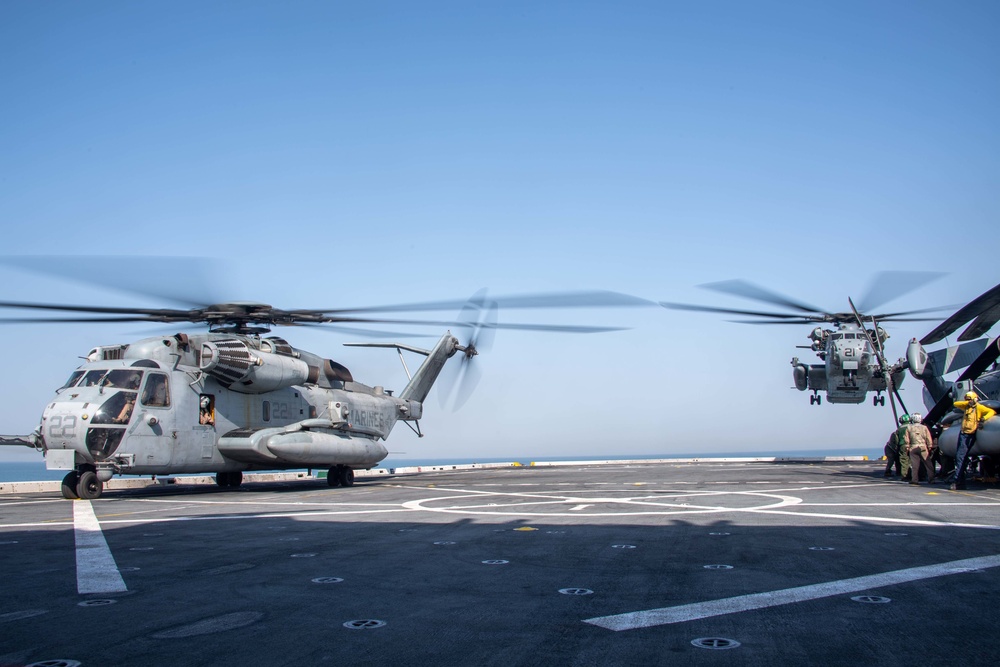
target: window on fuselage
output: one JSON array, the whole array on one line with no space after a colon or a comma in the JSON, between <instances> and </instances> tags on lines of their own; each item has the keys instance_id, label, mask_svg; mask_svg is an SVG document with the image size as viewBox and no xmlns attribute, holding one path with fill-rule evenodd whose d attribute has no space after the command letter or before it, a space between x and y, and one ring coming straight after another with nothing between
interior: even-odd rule
<instances>
[{"instance_id":1,"label":"window on fuselage","mask_svg":"<svg viewBox=\"0 0 1000 667\"><path fill-rule=\"evenodd\" d=\"M170 404L168 386L168 379L166 375L158 373L150 373L147 377L146 383L141 398L141 403L146 406L155 407L168 407Z\"/></svg>"}]
</instances>

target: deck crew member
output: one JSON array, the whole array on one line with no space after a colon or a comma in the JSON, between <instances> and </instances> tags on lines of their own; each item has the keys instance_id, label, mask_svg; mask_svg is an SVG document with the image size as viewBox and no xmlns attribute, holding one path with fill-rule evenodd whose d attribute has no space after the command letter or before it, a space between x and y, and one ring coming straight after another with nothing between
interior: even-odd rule
<instances>
[{"instance_id":1,"label":"deck crew member","mask_svg":"<svg viewBox=\"0 0 1000 667\"><path fill-rule=\"evenodd\" d=\"M996 412L990 408L979 404L977 392L971 391L966 393L964 400L954 402L954 407L963 411L961 430L958 439L955 461L955 470L950 487L953 490L965 488L965 476L969 461L969 452L975 444L977 433L980 423L986 421L994 416Z\"/></svg>"},{"instance_id":2,"label":"deck crew member","mask_svg":"<svg viewBox=\"0 0 1000 667\"><path fill-rule=\"evenodd\" d=\"M922 417L919 413L914 413L911 417L911 423L906 430L904 436L909 453L909 458L911 470L911 479L909 484L918 486L921 462L926 470L928 483L933 485L935 476L933 464L931 460L931 451L933 447L933 437L929 429L921 423Z\"/></svg>"}]
</instances>

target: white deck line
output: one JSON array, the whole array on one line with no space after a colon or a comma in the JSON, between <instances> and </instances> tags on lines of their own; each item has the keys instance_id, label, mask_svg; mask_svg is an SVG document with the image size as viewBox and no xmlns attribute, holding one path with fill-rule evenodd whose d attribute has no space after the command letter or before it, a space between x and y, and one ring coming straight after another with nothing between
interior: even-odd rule
<instances>
[{"instance_id":1,"label":"white deck line","mask_svg":"<svg viewBox=\"0 0 1000 667\"><path fill-rule=\"evenodd\" d=\"M77 585L79 594L111 593L126 592L127 588L118 569L89 500L73 500L76 553Z\"/></svg>"},{"instance_id":2,"label":"white deck line","mask_svg":"<svg viewBox=\"0 0 1000 667\"><path fill-rule=\"evenodd\" d=\"M585 619L583 622L615 631L629 630L677 623L813 600L821 598L873 590L882 587L937 577L991 568L1000 566L1000 555L995 555L961 560L806 586L670 607Z\"/></svg>"}]
</instances>

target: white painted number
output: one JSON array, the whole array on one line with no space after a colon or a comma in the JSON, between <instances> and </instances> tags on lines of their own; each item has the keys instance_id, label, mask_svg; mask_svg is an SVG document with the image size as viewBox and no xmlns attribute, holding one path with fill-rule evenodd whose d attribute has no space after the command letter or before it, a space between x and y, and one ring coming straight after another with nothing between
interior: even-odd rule
<instances>
[{"instance_id":1,"label":"white painted number","mask_svg":"<svg viewBox=\"0 0 1000 667\"><path fill-rule=\"evenodd\" d=\"M50 418L49 423L49 436L53 438L72 438L75 436L76 416L69 415L64 417L60 415L55 415Z\"/></svg>"}]
</instances>

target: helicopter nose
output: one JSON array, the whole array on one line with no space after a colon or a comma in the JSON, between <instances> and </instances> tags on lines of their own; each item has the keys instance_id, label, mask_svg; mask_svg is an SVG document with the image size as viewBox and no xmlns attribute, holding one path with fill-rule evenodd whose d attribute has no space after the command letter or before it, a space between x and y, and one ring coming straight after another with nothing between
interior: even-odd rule
<instances>
[{"instance_id":1,"label":"helicopter nose","mask_svg":"<svg viewBox=\"0 0 1000 667\"><path fill-rule=\"evenodd\" d=\"M74 402L57 402L49 405L43 413L41 433L44 444L46 450L73 450L82 455L86 459L90 458L86 447L85 436L90 415L86 409L86 404Z\"/></svg>"}]
</instances>

